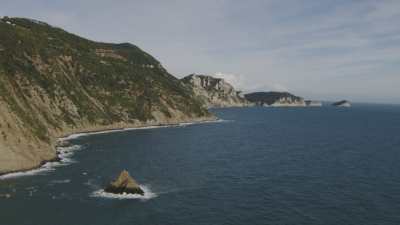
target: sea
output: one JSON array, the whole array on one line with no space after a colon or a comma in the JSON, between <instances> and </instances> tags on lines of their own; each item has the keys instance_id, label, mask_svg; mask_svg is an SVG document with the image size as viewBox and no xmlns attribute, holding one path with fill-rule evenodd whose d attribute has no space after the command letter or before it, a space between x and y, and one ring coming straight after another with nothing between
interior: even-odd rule
<instances>
[{"instance_id":1,"label":"sea","mask_svg":"<svg viewBox=\"0 0 400 225\"><path fill-rule=\"evenodd\" d=\"M214 122L163 127L152 127L91 134L77 134L67 138L72 145L59 150L62 162L49 163L36 170L0 176L0 225L269 225L400 225L400 105L355 104L350 108L338 108L329 106L301 108L276 108L260 107L217 109L212 110L221 120ZM128 170L145 191L145 196L107 194L102 189L124 169Z\"/></svg>"}]
</instances>

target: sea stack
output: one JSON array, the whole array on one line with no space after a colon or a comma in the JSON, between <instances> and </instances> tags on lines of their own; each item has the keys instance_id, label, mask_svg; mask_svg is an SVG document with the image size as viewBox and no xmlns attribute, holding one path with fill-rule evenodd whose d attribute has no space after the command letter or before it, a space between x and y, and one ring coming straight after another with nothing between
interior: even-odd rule
<instances>
[{"instance_id":1,"label":"sea stack","mask_svg":"<svg viewBox=\"0 0 400 225\"><path fill-rule=\"evenodd\" d=\"M346 100L341 100L343 101L339 101L332 104L333 106L338 107L351 107L351 103L350 102Z\"/></svg>"},{"instance_id":2,"label":"sea stack","mask_svg":"<svg viewBox=\"0 0 400 225\"><path fill-rule=\"evenodd\" d=\"M119 175L115 181L111 182L109 186L105 188L105 192L107 192L117 194L124 194L122 193L131 194L135 194L144 195L144 192L133 178L130 176L128 171L124 170L119 174Z\"/></svg>"}]
</instances>

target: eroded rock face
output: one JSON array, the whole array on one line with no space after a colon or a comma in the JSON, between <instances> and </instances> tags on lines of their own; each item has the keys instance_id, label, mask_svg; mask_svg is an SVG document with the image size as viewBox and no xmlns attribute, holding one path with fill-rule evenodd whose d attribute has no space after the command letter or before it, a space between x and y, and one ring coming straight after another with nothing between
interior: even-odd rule
<instances>
[{"instance_id":1,"label":"eroded rock face","mask_svg":"<svg viewBox=\"0 0 400 225\"><path fill-rule=\"evenodd\" d=\"M144 191L143 191L135 180L130 176L128 171L124 170L119 174L119 175L115 181L111 182L109 186L105 188L105 191L110 193L119 194L127 193L128 194L135 194L144 195Z\"/></svg>"},{"instance_id":2,"label":"eroded rock face","mask_svg":"<svg viewBox=\"0 0 400 225\"><path fill-rule=\"evenodd\" d=\"M206 107L210 108L233 107L240 107L253 105L249 102L242 96L240 91L235 90L235 88L230 84L223 79L214 77L207 75L202 75L192 74L180 80L183 82L183 83L190 86L195 94L202 100Z\"/></svg>"}]
</instances>

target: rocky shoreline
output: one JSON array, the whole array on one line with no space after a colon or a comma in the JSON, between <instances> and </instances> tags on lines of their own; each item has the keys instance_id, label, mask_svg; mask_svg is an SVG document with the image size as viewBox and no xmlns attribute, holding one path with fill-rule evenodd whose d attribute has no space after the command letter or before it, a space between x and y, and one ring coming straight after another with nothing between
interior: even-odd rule
<instances>
[{"instance_id":1,"label":"rocky shoreline","mask_svg":"<svg viewBox=\"0 0 400 225\"><path fill-rule=\"evenodd\" d=\"M57 155L52 159L46 160L41 161L40 164L34 167L29 168L25 169L18 170L14 170L7 172L0 173L0 179L4 176L9 175L14 173L18 173L27 172L42 168L45 164L55 162L59 162L61 161L61 157L60 159L59 154L55 154Z\"/></svg>"},{"instance_id":2,"label":"rocky shoreline","mask_svg":"<svg viewBox=\"0 0 400 225\"><path fill-rule=\"evenodd\" d=\"M22 169L12 170L5 172L0 173L0 177L14 173L27 172L42 168L45 164L53 162L59 162L63 159L60 156L60 152L56 148L61 147L56 144L65 140L74 139L74 137L71 138L71 136L77 135L77 137L83 135L92 135L100 133L111 132L119 132L128 131L131 129L161 128L164 127L185 125L186 124L198 124L210 122L217 122L218 118L214 116L208 117L202 117L194 118L186 120L177 120L173 122L144 122L140 124L131 124L117 125L115 124L107 126L98 126L89 128L77 129L72 132L65 132L59 135L53 143L52 145L55 150L55 155L52 159L42 160L37 166Z\"/></svg>"},{"instance_id":3,"label":"rocky shoreline","mask_svg":"<svg viewBox=\"0 0 400 225\"><path fill-rule=\"evenodd\" d=\"M0 37L0 43L8 43L0 52L0 160L0 174L30 170L48 162L57 160L57 154L54 149L58 138L74 133L133 127L196 121L211 115L192 91L177 78L168 72L156 58L130 43L107 43L91 41L45 23L25 18L0 17L0 29L4 31Z\"/></svg>"}]
</instances>

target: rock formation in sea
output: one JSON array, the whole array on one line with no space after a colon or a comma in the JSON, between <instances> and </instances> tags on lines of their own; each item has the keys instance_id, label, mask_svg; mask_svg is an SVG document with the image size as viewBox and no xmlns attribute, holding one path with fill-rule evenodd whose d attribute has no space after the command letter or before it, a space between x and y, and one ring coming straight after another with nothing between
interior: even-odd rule
<instances>
[{"instance_id":1,"label":"rock formation in sea","mask_svg":"<svg viewBox=\"0 0 400 225\"><path fill-rule=\"evenodd\" d=\"M341 100L343 101L334 102L332 105L336 107L351 107L351 103L350 102L346 100Z\"/></svg>"},{"instance_id":2,"label":"rock formation in sea","mask_svg":"<svg viewBox=\"0 0 400 225\"><path fill-rule=\"evenodd\" d=\"M131 194L135 194L144 195L144 191L143 191L135 180L130 176L128 171L124 170L123 170L116 179L112 182L105 188L105 192L117 194L124 194L122 193Z\"/></svg>"},{"instance_id":3,"label":"rock formation in sea","mask_svg":"<svg viewBox=\"0 0 400 225\"><path fill-rule=\"evenodd\" d=\"M240 91L236 90L233 86L221 78L217 78L207 75L203 75L191 74L180 80L194 91L194 92L202 101L206 107L211 108L236 107L251 106L252 104L245 99L242 95Z\"/></svg>"},{"instance_id":4,"label":"rock formation in sea","mask_svg":"<svg viewBox=\"0 0 400 225\"><path fill-rule=\"evenodd\" d=\"M303 98L301 97L296 96L287 92L253 92L255 93L250 93L245 95L245 97L248 101L253 103L259 106L263 106L284 107L302 107L306 106L306 104Z\"/></svg>"},{"instance_id":5,"label":"rock formation in sea","mask_svg":"<svg viewBox=\"0 0 400 225\"><path fill-rule=\"evenodd\" d=\"M168 73L159 61L133 44L127 43L118 44L94 42L39 21L21 18L2 17L0 21L0 174L14 171L31 169L40 166L43 162L57 158L55 147L57 138L71 133L121 128L215 119L191 90L178 79Z\"/></svg>"}]
</instances>

